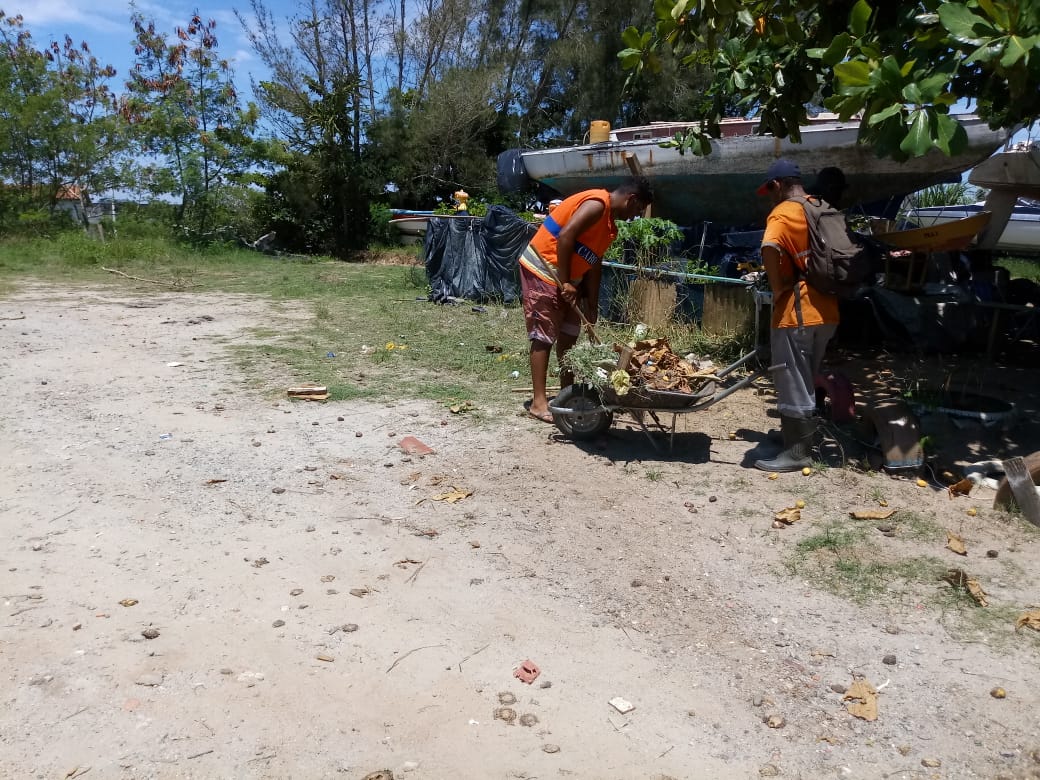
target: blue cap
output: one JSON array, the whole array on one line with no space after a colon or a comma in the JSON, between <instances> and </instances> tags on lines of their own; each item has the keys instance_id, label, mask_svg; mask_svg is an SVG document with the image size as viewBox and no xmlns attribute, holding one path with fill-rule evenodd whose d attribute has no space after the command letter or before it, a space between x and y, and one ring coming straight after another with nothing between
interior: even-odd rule
<instances>
[{"instance_id":1,"label":"blue cap","mask_svg":"<svg viewBox=\"0 0 1040 780\"><path fill-rule=\"evenodd\" d=\"M799 166L795 163L783 158L776 160L771 164L766 173L766 178L756 191L757 195L766 195L769 183L775 180L793 177L801 178L801 174Z\"/></svg>"}]
</instances>

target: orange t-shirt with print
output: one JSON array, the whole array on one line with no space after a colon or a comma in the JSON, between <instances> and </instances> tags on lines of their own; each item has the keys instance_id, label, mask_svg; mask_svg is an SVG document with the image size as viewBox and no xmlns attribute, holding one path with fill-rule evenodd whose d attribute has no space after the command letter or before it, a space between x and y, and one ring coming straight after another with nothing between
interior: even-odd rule
<instances>
[{"instance_id":1,"label":"orange t-shirt with print","mask_svg":"<svg viewBox=\"0 0 1040 780\"><path fill-rule=\"evenodd\" d=\"M609 191L602 189L581 192L564 199L543 222L530 243L545 262L557 267L557 245L559 233L583 204L593 199L602 202L605 208L603 217L592 226L578 236L570 265L570 279L565 281L578 282L592 267L601 262L603 255L617 236L618 231L611 213ZM529 270L545 282L555 285L551 277L521 257L520 262Z\"/></svg>"},{"instance_id":2,"label":"orange t-shirt with print","mask_svg":"<svg viewBox=\"0 0 1040 780\"><path fill-rule=\"evenodd\" d=\"M777 205L771 212L768 218L762 246L772 246L778 249L781 255L780 268L781 285L786 289L773 300L772 328L799 327L795 303L795 273L794 258L798 258L799 266L803 268L809 249L808 224L803 206L798 201L786 200ZM839 320L839 308L838 299L807 284L804 279L798 279L798 283L803 325L837 324Z\"/></svg>"}]
</instances>

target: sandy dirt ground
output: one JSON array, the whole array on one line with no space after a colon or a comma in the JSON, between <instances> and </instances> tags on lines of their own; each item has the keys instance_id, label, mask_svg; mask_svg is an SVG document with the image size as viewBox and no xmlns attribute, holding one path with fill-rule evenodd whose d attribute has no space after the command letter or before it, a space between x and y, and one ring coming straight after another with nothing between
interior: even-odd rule
<instances>
[{"instance_id":1,"label":"sandy dirt ground","mask_svg":"<svg viewBox=\"0 0 1040 780\"><path fill-rule=\"evenodd\" d=\"M0 674L0 776L51 778L361 778L385 768L396 778L958 778L1035 777L1040 769L1040 670L1037 641L1012 621L976 631L915 595L851 604L788 572L782 563L821 518L841 518L882 495L965 536L966 559L932 543L929 553L980 578L993 605L1023 610L1040 602L1036 533L991 508L992 490L953 501L940 489L839 468L769 479L742 464L750 444L728 431L766 429L768 401L750 390L686 421L672 454L658 455L639 431L618 422L601 442L579 446L520 414L453 415L430 403L406 400L385 404L287 402L258 392L234 371L227 345L250 338L248 328L307 317L249 297L145 294L106 288L72 290L39 285L0 300L0 533ZM859 677L879 689L876 721L850 716L842 693ZM798 499L807 501L801 523L773 530L772 514ZM436 450L408 456L397 445L408 434ZM541 670L531 685L516 679L513 670L529 659ZM878 543L914 551L913 542L878 535ZM624 715L609 703L617 696L635 706ZM471 494L455 502L436 499L455 490Z\"/></svg>"}]
</instances>

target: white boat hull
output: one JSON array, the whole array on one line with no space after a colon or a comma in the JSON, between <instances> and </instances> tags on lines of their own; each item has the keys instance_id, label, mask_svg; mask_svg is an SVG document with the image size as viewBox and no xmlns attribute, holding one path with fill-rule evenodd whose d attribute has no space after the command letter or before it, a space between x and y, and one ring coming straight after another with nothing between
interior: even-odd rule
<instances>
[{"instance_id":1,"label":"white boat hull","mask_svg":"<svg viewBox=\"0 0 1040 780\"><path fill-rule=\"evenodd\" d=\"M769 136L739 135L712 141L711 155L699 156L660 146L661 138L609 141L603 143L521 153L527 175L566 196L585 189L600 187L610 189L632 174L627 156L635 156L644 175L651 179L655 195L653 214L688 226L703 219L728 225L761 224L770 209L766 200L754 194L770 163L782 156L799 164L806 184L811 185L818 170L832 165L842 169L849 185L843 205L901 198L904 194L938 183L960 180L960 174L992 154L1004 141L1006 133L989 129L983 121L973 117L961 119L970 139L967 152L951 158L934 149L924 156L901 162L876 157L872 148L858 143L858 124L819 123L802 129L801 144Z\"/></svg>"},{"instance_id":2,"label":"white boat hull","mask_svg":"<svg viewBox=\"0 0 1040 780\"><path fill-rule=\"evenodd\" d=\"M427 225L428 216L410 216L392 219L391 218L390 223L398 232L400 241L404 245L413 245L421 243L424 239Z\"/></svg>"}]
</instances>

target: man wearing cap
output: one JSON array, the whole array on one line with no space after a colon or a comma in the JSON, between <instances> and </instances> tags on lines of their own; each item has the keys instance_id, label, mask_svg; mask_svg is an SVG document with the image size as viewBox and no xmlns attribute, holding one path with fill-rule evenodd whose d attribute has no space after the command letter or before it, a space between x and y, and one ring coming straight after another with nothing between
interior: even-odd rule
<instances>
[{"instance_id":1,"label":"man wearing cap","mask_svg":"<svg viewBox=\"0 0 1040 780\"><path fill-rule=\"evenodd\" d=\"M767 471L786 472L799 470L811 464L810 456L816 425L814 414L816 405L814 376L818 371L828 342L835 332L839 319L837 298L808 285L803 275L809 250L808 228L804 207L792 197L810 197L803 188L799 166L793 162L782 158L771 164L757 193L770 199L774 206L768 217L761 252L773 298L771 329L771 357L783 438L783 450L773 458L757 460L754 467Z\"/></svg>"}]
</instances>

